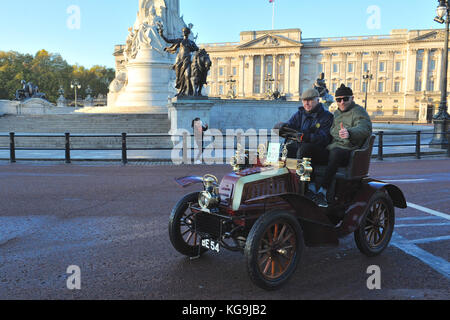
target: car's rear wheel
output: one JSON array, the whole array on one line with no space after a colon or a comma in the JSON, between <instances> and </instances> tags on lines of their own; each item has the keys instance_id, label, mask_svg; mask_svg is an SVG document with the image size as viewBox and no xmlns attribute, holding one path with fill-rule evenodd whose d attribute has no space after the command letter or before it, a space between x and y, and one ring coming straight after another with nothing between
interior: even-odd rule
<instances>
[{"instance_id":1,"label":"car's rear wheel","mask_svg":"<svg viewBox=\"0 0 450 320\"><path fill-rule=\"evenodd\" d=\"M169 234L170 240L173 246L177 251L186 256L193 257L204 253L207 249L201 248L200 243L201 239L195 231L195 217L189 208L189 203L197 203L199 192L193 192L183 197L174 207L171 213L169 221Z\"/></svg>"},{"instance_id":2,"label":"car's rear wheel","mask_svg":"<svg viewBox=\"0 0 450 320\"><path fill-rule=\"evenodd\" d=\"M378 255L388 246L394 229L395 219L395 210L391 199L385 192L377 192L370 200L359 227L354 233L355 242L359 250L364 254L368 256L374 256Z\"/></svg>"},{"instance_id":3,"label":"car's rear wheel","mask_svg":"<svg viewBox=\"0 0 450 320\"><path fill-rule=\"evenodd\" d=\"M247 261L247 270L252 281L258 286L264 289L270 290L278 288L286 282L292 275L296 269L304 247L302 228L296 218L287 212L277 211L272 211L260 216L253 226L249 234L246 242L245 253Z\"/></svg>"}]
</instances>

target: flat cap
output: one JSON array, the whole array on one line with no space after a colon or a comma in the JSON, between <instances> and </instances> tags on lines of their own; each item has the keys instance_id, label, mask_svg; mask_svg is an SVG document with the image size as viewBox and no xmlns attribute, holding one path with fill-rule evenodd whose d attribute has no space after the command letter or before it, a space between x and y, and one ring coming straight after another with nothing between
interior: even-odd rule
<instances>
[{"instance_id":1,"label":"flat cap","mask_svg":"<svg viewBox=\"0 0 450 320\"><path fill-rule=\"evenodd\" d=\"M318 91L315 89L311 88L304 91L301 97L302 100L310 100L316 98L320 96Z\"/></svg>"}]
</instances>

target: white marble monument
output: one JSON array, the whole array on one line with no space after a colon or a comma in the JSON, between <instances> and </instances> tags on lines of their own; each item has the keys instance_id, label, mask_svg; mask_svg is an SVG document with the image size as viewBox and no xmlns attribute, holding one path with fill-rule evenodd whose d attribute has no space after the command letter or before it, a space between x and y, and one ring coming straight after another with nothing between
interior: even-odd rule
<instances>
[{"instance_id":1,"label":"white marble monument","mask_svg":"<svg viewBox=\"0 0 450 320\"><path fill-rule=\"evenodd\" d=\"M181 31L186 25L180 15L180 9L179 0L139 0L139 10L133 27L129 28L129 32L124 50L125 68L120 72L110 85L110 92L108 96L108 109L119 111L123 113L131 112L154 113L167 113L168 98L174 94L173 85L175 75L172 69L174 62L174 57L164 51L166 44L158 33L158 24L163 27L169 38L181 38Z\"/></svg>"}]
</instances>

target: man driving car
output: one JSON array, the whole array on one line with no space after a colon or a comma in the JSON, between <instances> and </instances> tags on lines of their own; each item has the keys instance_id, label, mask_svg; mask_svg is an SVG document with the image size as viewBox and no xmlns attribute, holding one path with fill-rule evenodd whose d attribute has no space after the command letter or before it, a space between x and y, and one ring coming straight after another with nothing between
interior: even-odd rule
<instances>
[{"instance_id":1,"label":"man driving car","mask_svg":"<svg viewBox=\"0 0 450 320\"><path fill-rule=\"evenodd\" d=\"M302 95L303 106L293 115L289 121L281 125L280 132L285 128L295 129L298 132L297 141L293 141L287 145L289 158L294 158L301 159L305 157L312 158L312 164L326 164L328 160L326 147L331 141L330 129L333 123L333 115L323 107L322 103L319 102L319 92L315 89L307 89ZM310 183L309 188L312 192L316 193L314 183Z\"/></svg>"}]
</instances>

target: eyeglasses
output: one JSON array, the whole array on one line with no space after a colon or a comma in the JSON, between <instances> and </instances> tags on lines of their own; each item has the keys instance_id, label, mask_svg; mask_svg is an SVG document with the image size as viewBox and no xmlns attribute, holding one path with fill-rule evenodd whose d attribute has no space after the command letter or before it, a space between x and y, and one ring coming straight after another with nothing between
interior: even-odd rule
<instances>
[{"instance_id":1,"label":"eyeglasses","mask_svg":"<svg viewBox=\"0 0 450 320\"><path fill-rule=\"evenodd\" d=\"M341 101L347 102L349 101L351 97L345 97L341 98L336 98L336 100L339 104Z\"/></svg>"}]
</instances>

